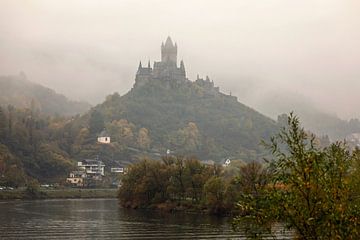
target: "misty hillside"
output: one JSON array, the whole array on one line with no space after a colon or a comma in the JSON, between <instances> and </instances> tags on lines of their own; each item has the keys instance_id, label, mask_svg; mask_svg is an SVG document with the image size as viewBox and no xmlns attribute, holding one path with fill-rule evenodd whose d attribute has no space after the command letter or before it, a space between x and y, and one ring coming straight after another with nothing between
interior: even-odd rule
<instances>
[{"instance_id":1,"label":"misty hillside","mask_svg":"<svg viewBox=\"0 0 360 240\"><path fill-rule=\"evenodd\" d=\"M3 106L12 105L18 108L30 108L32 101L35 109L46 115L52 115L56 114L64 116L70 116L86 112L91 107L88 103L84 102L72 101L68 99L63 95L57 93L53 90L27 80L24 74L20 74L19 76L0 76L0 105Z\"/></svg>"},{"instance_id":2,"label":"misty hillside","mask_svg":"<svg viewBox=\"0 0 360 240\"><path fill-rule=\"evenodd\" d=\"M217 88L208 88L202 85L208 81L200 79L195 82L187 81L175 86L166 85L162 80L153 80L143 85L135 87L125 95L121 97L116 93L107 97L105 102L95 107L90 113L79 120L75 125L89 126L88 129L82 128L77 134L83 142L78 143L77 156L85 157L97 154L99 150L103 159L107 157L120 159L126 157L130 158L139 153L128 149L137 149L142 153L155 153L159 155L164 155L168 149L174 154L195 155L203 159L210 159L218 162L226 158L236 158L246 160L260 159L264 152L259 145L262 139L267 139L277 131L277 126L275 122L252 109L238 102L236 98L217 91ZM100 149L94 142L88 141L101 131L102 127L106 128L113 141L111 146L104 146Z\"/></svg>"},{"instance_id":3,"label":"misty hillside","mask_svg":"<svg viewBox=\"0 0 360 240\"><path fill-rule=\"evenodd\" d=\"M177 65L177 46L169 37L161 45L161 61L154 63L152 68L149 62L145 68L140 62L136 75L134 87L126 94L121 97L117 94L109 95L105 102L92 109L89 114L77 119L69 128L69 135L75 135L79 141L70 143L75 157L90 157L96 154L101 155L102 159L121 160L129 160L150 154L160 156L168 153L180 155L194 155L202 159L220 162L227 158L247 160L261 159L264 153L259 145L262 139L269 139L277 130L276 122L252 109L238 102L236 97L223 94L219 90L209 78L203 79L197 77L196 81L190 81L186 76L185 65L182 60ZM104 128L113 142L110 146L100 148L94 144L96 137Z\"/></svg>"},{"instance_id":4,"label":"misty hillside","mask_svg":"<svg viewBox=\"0 0 360 240\"><path fill-rule=\"evenodd\" d=\"M300 118L304 127L315 133L320 136L325 135L329 136L332 141L337 141L337 140L341 141L345 139L349 135L353 133L360 133L360 123L358 119L352 119L348 121L341 119L335 115L332 115L318 110L310 109L307 110L300 110L295 112Z\"/></svg>"},{"instance_id":5,"label":"misty hillside","mask_svg":"<svg viewBox=\"0 0 360 240\"><path fill-rule=\"evenodd\" d=\"M281 114L286 114L292 111L299 117L303 126L307 129L319 136L323 136L327 135L332 141L343 140L349 135L353 133L360 133L360 121L357 119L344 120L333 114L327 112L323 109L317 108L314 103L307 99L303 96L298 94L285 93L281 92L276 92L265 97L258 105L260 111L275 118Z\"/></svg>"}]
</instances>

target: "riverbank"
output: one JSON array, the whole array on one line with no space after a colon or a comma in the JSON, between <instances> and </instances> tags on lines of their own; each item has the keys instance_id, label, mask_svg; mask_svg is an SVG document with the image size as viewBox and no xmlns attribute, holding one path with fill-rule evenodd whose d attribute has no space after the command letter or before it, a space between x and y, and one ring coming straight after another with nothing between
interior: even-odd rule
<instances>
[{"instance_id":1,"label":"riverbank","mask_svg":"<svg viewBox=\"0 0 360 240\"><path fill-rule=\"evenodd\" d=\"M145 205L141 205L131 204L131 202L121 203L121 206L128 209L153 210L168 213L176 213L180 212L202 214L206 215L227 216L232 216L240 214L239 209L234 206L226 206L228 207L221 206L215 207L217 206L210 207L204 204L199 203L195 203L189 200L183 200L181 201L168 201L161 203Z\"/></svg>"},{"instance_id":2,"label":"riverbank","mask_svg":"<svg viewBox=\"0 0 360 240\"><path fill-rule=\"evenodd\" d=\"M21 199L54 199L77 198L117 198L117 189L88 189L72 188L50 189L40 189L35 192L31 194L24 188L22 189L4 190L0 191L0 200Z\"/></svg>"}]
</instances>

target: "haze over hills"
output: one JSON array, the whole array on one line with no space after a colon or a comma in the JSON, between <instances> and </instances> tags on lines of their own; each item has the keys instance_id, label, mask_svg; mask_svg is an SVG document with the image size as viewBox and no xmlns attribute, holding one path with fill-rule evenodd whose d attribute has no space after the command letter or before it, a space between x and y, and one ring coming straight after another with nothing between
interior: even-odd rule
<instances>
[{"instance_id":1,"label":"haze over hills","mask_svg":"<svg viewBox=\"0 0 360 240\"><path fill-rule=\"evenodd\" d=\"M65 176L69 169L74 168L76 160L99 157L108 167L123 165L148 156L156 159L165 154L184 155L194 155L203 160L212 160L221 164L225 159L260 160L268 153L260 146L261 140L266 140L278 132L280 123L239 102L236 97L222 93L212 80L198 76L194 82L187 78L184 61L177 61L177 46L169 37L161 47L161 61L145 64L139 63L133 87L129 92L122 96L117 93L108 96L104 102L92 108L84 114L69 118L58 118L53 114L72 115L85 111L89 104L75 103L49 89L27 81L24 75L0 78L1 92L0 101L3 105L12 104L18 109L6 108L0 109L0 149L7 157L0 160L0 164L18 166L9 172L16 171L28 176L43 180L58 179ZM358 131L360 122L353 120L349 122L324 114L301 101L291 106L302 106L301 111L294 111L302 117L306 127L319 135L328 135L333 139ZM111 139L111 144L98 144L97 137L103 130ZM284 106L281 110L291 105L289 101ZM269 104L281 104L270 100ZM45 117L39 112L53 116ZM32 101L34 106L28 106Z\"/></svg>"},{"instance_id":2,"label":"haze over hills","mask_svg":"<svg viewBox=\"0 0 360 240\"><path fill-rule=\"evenodd\" d=\"M293 111L300 119L303 126L308 130L320 136L328 135L331 141L343 140L351 134L360 132L360 121L355 118L348 120L340 119L335 113L331 113L319 108L310 100L298 93L289 93L273 92L273 94L267 95L257 102L256 107L258 110L276 120L279 115Z\"/></svg>"},{"instance_id":3,"label":"haze over hills","mask_svg":"<svg viewBox=\"0 0 360 240\"><path fill-rule=\"evenodd\" d=\"M71 101L63 95L57 93L53 90L32 82L27 79L24 73L21 73L17 76L0 76L0 106L12 105L18 108L29 108L33 107L37 110L46 115L53 115L57 114L63 116L70 116L86 112L90 109L91 105L85 102Z\"/></svg>"},{"instance_id":4,"label":"haze over hills","mask_svg":"<svg viewBox=\"0 0 360 240\"><path fill-rule=\"evenodd\" d=\"M107 97L106 101L93 108L89 114L78 120L77 125L90 126L90 130L87 136L83 137L84 141L90 136L98 133L105 128L116 144L121 144L122 148L133 147L143 152L153 152L160 155L165 154L168 149L174 154L195 155L205 160L213 160L219 162L226 158L239 158L245 160L260 159L264 152L259 145L261 139L269 139L277 130L276 122L239 102L236 97L222 93L207 76L204 80L199 77L194 81L190 81L186 76L185 65L183 61L177 64L177 46L169 37L161 47L161 61L155 62L152 67L150 62L145 66L140 63L137 72L134 86L128 93L121 97L116 93ZM94 154L90 146L81 146L89 155ZM86 156L80 148L78 156ZM91 129L91 123L95 123L96 127ZM112 154L103 152L103 156ZM124 157L120 153L118 157Z\"/></svg>"}]
</instances>

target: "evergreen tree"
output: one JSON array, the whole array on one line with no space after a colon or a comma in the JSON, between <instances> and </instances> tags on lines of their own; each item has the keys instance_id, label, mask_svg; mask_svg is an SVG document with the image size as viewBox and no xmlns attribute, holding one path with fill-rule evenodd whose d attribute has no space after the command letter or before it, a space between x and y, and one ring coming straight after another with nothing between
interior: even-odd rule
<instances>
[{"instance_id":1,"label":"evergreen tree","mask_svg":"<svg viewBox=\"0 0 360 240\"><path fill-rule=\"evenodd\" d=\"M93 134L97 134L101 132L104 128L104 118L102 114L98 111L96 110L91 113L89 123L90 133Z\"/></svg>"}]
</instances>

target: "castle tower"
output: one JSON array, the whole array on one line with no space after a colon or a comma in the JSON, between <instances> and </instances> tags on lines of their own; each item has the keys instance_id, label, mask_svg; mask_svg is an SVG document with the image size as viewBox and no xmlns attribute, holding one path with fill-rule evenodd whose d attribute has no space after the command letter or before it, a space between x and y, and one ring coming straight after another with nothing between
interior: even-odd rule
<instances>
[{"instance_id":1,"label":"castle tower","mask_svg":"<svg viewBox=\"0 0 360 240\"><path fill-rule=\"evenodd\" d=\"M151 81L161 81L161 83L168 87L173 86L175 87L182 83L187 81L185 67L184 63L181 59L179 68L177 65L177 44L172 42L171 38L169 36L161 46L161 61L157 62L155 61L152 69L149 60L147 67L140 62L136 75L134 87L144 85Z\"/></svg>"},{"instance_id":2,"label":"castle tower","mask_svg":"<svg viewBox=\"0 0 360 240\"><path fill-rule=\"evenodd\" d=\"M177 63L177 47L176 42L174 45L170 37L168 37L165 43L166 44L162 43L161 48L161 62L171 63L175 63L175 67Z\"/></svg>"},{"instance_id":3,"label":"castle tower","mask_svg":"<svg viewBox=\"0 0 360 240\"><path fill-rule=\"evenodd\" d=\"M152 75L152 69L150 65L150 60L148 63L148 67L143 67L141 61L140 61L138 69L136 74L135 83L136 86L144 85L146 83L151 79Z\"/></svg>"}]
</instances>

